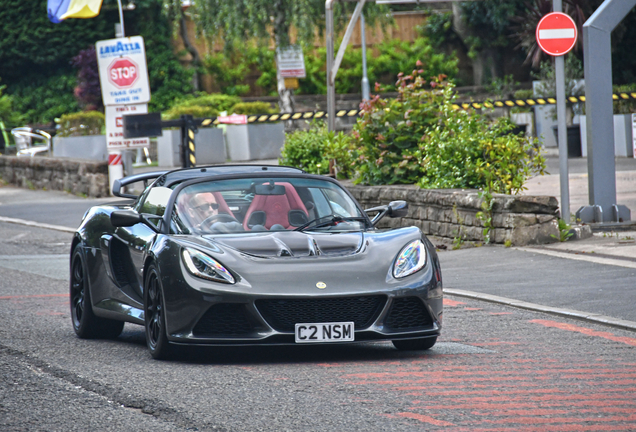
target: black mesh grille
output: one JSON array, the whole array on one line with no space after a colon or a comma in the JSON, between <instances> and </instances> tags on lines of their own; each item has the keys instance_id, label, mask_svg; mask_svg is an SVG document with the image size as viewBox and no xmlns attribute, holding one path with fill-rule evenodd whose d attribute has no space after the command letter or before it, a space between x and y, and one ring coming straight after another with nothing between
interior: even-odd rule
<instances>
[{"instance_id":1,"label":"black mesh grille","mask_svg":"<svg viewBox=\"0 0 636 432\"><path fill-rule=\"evenodd\" d=\"M392 330L400 330L413 329L425 327L430 327L432 323L431 317L422 301L417 297L407 297L403 298L395 298L388 315L385 321L385 325Z\"/></svg>"},{"instance_id":2,"label":"black mesh grille","mask_svg":"<svg viewBox=\"0 0 636 432\"><path fill-rule=\"evenodd\" d=\"M386 297L382 295L354 297L310 299L262 299L256 301L256 306L266 321L277 331L294 331L296 323L354 322L356 330L364 329L370 326L375 320L386 302Z\"/></svg>"},{"instance_id":3,"label":"black mesh grille","mask_svg":"<svg viewBox=\"0 0 636 432\"><path fill-rule=\"evenodd\" d=\"M193 330L193 334L200 337L241 336L246 336L253 332L255 325L244 304L220 303L211 307L203 316L199 321Z\"/></svg>"}]
</instances>

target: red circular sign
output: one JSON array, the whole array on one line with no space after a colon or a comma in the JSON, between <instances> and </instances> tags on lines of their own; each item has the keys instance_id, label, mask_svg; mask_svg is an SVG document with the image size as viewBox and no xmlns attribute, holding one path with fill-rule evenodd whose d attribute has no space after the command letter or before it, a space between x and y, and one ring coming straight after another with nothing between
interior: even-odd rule
<instances>
[{"instance_id":1,"label":"red circular sign","mask_svg":"<svg viewBox=\"0 0 636 432\"><path fill-rule=\"evenodd\" d=\"M138 71L138 67L136 63L127 58L121 58L114 61L108 68L108 80L118 87L123 88L130 87L137 79L139 75Z\"/></svg>"},{"instance_id":2,"label":"red circular sign","mask_svg":"<svg viewBox=\"0 0 636 432\"><path fill-rule=\"evenodd\" d=\"M562 56L571 50L574 46L576 42L578 32L575 24L571 17L566 14L559 12L554 12L544 16L537 25L536 32L536 40L541 49L546 53L552 56Z\"/></svg>"}]
</instances>

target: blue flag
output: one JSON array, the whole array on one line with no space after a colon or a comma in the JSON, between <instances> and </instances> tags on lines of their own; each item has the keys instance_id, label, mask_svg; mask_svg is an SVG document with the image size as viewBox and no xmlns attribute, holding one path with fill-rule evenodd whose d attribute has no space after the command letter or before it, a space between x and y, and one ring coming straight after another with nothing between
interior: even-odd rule
<instances>
[{"instance_id":1,"label":"blue flag","mask_svg":"<svg viewBox=\"0 0 636 432\"><path fill-rule=\"evenodd\" d=\"M47 11L49 20L54 23L59 23L68 18L91 18L97 16L100 11L102 0L47 0Z\"/></svg>"}]
</instances>

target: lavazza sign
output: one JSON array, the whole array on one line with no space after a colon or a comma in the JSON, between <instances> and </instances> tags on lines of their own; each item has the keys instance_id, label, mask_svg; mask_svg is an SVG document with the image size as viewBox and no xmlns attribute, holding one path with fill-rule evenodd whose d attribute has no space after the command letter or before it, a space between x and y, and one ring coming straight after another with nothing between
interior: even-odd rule
<instances>
[{"instance_id":1,"label":"lavazza sign","mask_svg":"<svg viewBox=\"0 0 636 432\"><path fill-rule=\"evenodd\" d=\"M143 38L139 36L107 40L97 42L96 47L103 101L105 105L139 104L150 102L150 93Z\"/></svg>"}]
</instances>

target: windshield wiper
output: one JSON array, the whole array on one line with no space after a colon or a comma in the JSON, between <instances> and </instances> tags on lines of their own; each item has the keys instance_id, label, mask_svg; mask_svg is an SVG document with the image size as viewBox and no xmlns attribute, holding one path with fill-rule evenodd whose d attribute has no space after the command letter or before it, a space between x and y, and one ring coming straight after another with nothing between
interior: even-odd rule
<instances>
[{"instance_id":1,"label":"windshield wiper","mask_svg":"<svg viewBox=\"0 0 636 432\"><path fill-rule=\"evenodd\" d=\"M343 216L337 215L333 215L324 216L310 221L293 230L296 231L303 231L309 227L316 228L332 225L336 225L342 222L356 221L365 222L365 228L367 224L367 218L363 217Z\"/></svg>"}]
</instances>

